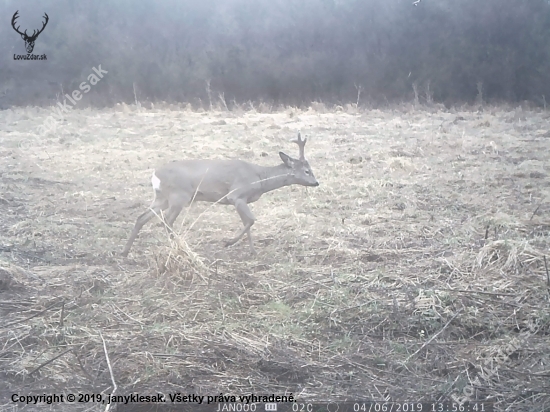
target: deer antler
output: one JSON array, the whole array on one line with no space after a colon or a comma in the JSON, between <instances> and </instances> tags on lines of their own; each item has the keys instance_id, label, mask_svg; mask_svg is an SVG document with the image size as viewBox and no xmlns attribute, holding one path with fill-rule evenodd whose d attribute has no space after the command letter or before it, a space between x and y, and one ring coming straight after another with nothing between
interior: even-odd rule
<instances>
[{"instance_id":1,"label":"deer antler","mask_svg":"<svg viewBox=\"0 0 550 412\"><path fill-rule=\"evenodd\" d=\"M49 20L47 13L44 13L45 23L44 21L43 26L35 35L35 30L33 30L33 36L32 34L31 38L36 38L45 28Z\"/></svg>"},{"instance_id":2,"label":"deer antler","mask_svg":"<svg viewBox=\"0 0 550 412\"><path fill-rule=\"evenodd\" d=\"M13 29L19 34L30 40L36 39L40 33L44 30L49 20L49 16L45 12L44 15L45 20L43 23L43 27L37 32L33 29L33 34L29 37L26 29L24 33L18 30L20 26L15 27L16 21L19 16L17 10L16 12L13 16L11 21Z\"/></svg>"},{"instance_id":3,"label":"deer antler","mask_svg":"<svg viewBox=\"0 0 550 412\"><path fill-rule=\"evenodd\" d=\"M307 138L302 139L300 134L299 132L297 138L290 140L295 143L299 146L299 156L300 160L305 160L304 149L305 149L305 145L307 141Z\"/></svg>"},{"instance_id":4,"label":"deer antler","mask_svg":"<svg viewBox=\"0 0 550 412\"><path fill-rule=\"evenodd\" d=\"M26 31L25 33L20 32L19 29L20 26L16 27L18 28L15 27L16 21L19 16L18 15L18 11L15 11L17 12L13 15L11 23L13 28L18 34L22 35L26 35Z\"/></svg>"}]
</instances>

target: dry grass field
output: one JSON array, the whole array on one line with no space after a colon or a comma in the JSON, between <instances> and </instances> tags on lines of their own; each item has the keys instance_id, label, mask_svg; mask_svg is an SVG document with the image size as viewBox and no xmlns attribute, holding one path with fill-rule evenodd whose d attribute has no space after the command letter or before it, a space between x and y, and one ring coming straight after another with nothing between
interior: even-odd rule
<instances>
[{"instance_id":1,"label":"dry grass field","mask_svg":"<svg viewBox=\"0 0 550 412\"><path fill-rule=\"evenodd\" d=\"M383 110L327 109L321 104L307 110L293 109L196 112L182 106L166 105L140 111L125 105L103 110L74 110L50 133L41 136L36 130L51 113L49 108L20 108L0 112L0 410L11 406L11 393L112 393L114 379L118 393L290 394L302 400L387 399L412 402L450 399L470 390L473 399L495 402L497 411L550 411L550 280L544 261L550 246L550 112L494 107L480 111L425 109L405 105ZM264 165L279 165L279 150L297 157L298 147L289 141L300 130L308 140L305 153L320 184L319 188L288 187L266 194L250 207L258 219L252 230L258 255L251 257L246 238L227 249L222 243L243 226L233 207L198 203L183 211L175 226L179 236L171 241L158 220L145 226L126 260L119 256L136 219L152 201L150 178L153 168L176 158L237 158ZM105 405L57 405L48 410L104 410ZM46 410L36 406L20 410ZM509 342L519 342L512 351Z\"/></svg>"}]
</instances>

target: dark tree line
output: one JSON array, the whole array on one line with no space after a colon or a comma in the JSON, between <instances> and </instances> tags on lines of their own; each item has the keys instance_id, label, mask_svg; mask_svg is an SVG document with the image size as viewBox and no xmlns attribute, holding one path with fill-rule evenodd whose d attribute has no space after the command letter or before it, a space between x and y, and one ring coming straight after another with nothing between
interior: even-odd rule
<instances>
[{"instance_id":1,"label":"dark tree line","mask_svg":"<svg viewBox=\"0 0 550 412\"><path fill-rule=\"evenodd\" d=\"M258 101L299 105L317 101L329 103L356 103L359 90L362 102L387 102L414 99L414 88L422 99L453 103L472 102L481 97L486 101L532 101L540 104L550 96L550 5L548 0L422 0L416 7L411 0L202 0L30 1L5 0L0 6L3 18L0 27L0 106L28 104L52 104L61 99L60 95L78 88L94 66L100 65L109 73L79 105L110 105L119 101L134 102L134 88L139 100L188 102L207 106L211 100L218 104L221 96L229 107L235 102ZM11 18L17 9L22 29L41 28L43 12L49 13L49 24L36 41L34 54L47 54L47 61L13 61L13 54L25 54L24 42L11 26Z\"/></svg>"}]
</instances>

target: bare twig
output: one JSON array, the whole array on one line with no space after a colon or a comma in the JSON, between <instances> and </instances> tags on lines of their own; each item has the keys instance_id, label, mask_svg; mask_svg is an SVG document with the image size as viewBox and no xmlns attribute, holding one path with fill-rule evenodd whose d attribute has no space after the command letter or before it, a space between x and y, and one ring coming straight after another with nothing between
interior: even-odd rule
<instances>
[{"instance_id":1,"label":"bare twig","mask_svg":"<svg viewBox=\"0 0 550 412\"><path fill-rule=\"evenodd\" d=\"M211 112L213 107L212 104L211 88L210 85L211 81L210 80L206 80L205 82L206 86L206 91L208 96L209 102L209 109Z\"/></svg>"},{"instance_id":2,"label":"bare twig","mask_svg":"<svg viewBox=\"0 0 550 412\"><path fill-rule=\"evenodd\" d=\"M220 307L222 315L222 320L225 321L225 314L223 308L223 304L221 300L221 296L222 295L218 294L219 304L220 302Z\"/></svg>"},{"instance_id":3,"label":"bare twig","mask_svg":"<svg viewBox=\"0 0 550 412\"><path fill-rule=\"evenodd\" d=\"M530 219L529 218L530 222L534 217L538 211L541 205L542 205L542 201L536 208L533 213Z\"/></svg>"},{"instance_id":4,"label":"bare twig","mask_svg":"<svg viewBox=\"0 0 550 412\"><path fill-rule=\"evenodd\" d=\"M177 354L159 353L151 353L151 356L155 357L168 358L172 357L179 358L189 359L191 355L187 354ZM202 359L210 359L206 356L194 356L195 358Z\"/></svg>"},{"instance_id":5,"label":"bare twig","mask_svg":"<svg viewBox=\"0 0 550 412\"><path fill-rule=\"evenodd\" d=\"M546 256L544 255L543 257L545 268L546 273L547 277L547 284L549 288L550 286L550 276L547 263Z\"/></svg>"},{"instance_id":6,"label":"bare twig","mask_svg":"<svg viewBox=\"0 0 550 412\"><path fill-rule=\"evenodd\" d=\"M111 378L113 386L113 391L111 392L111 396L115 394L117 387L114 377L113 372L108 354L106 346L106 343L102 335L101 331L99 331L99 334L101 338L102 339L104 352ZM111 404L112 403L108 403L105 409L105 412L109 411Z\"/></svg>"},{"instance_id":7,"label":"bare twig","mask_svg":"<svg viewBox=\"0 0 550 412\"><path fill-rule=\"evenodd\" d=\"M354 84L355 87L357 91L357 93L356 108L360 107L359 106L361 93L362 91L362 85L360 85Z\"/></svg>"},{"instance_id":8,"label":"bare twig","mask_svg":"<svg viewBox=\"0 0 550 412\"><path fill-rule=\"evenodd\" d=\"M55 302L43 310L31 316L21 320L5 325L1 326L4 328L18 324L24 322L40 315L46 312L50 309L58 304L60 302Z\"/></svg>"},{"instance_id":9,"label":"bare twig","mask_svg":"<svg viewBox=\"0 0 550 412\"><path fill-rule=\"evenodd\" d=\"M405 363L409 361L410 359L416 355L423 349L433 341L437 336L441 334L456 317L462 312L463 308L462 308L457 311L457 312L444 326L442 329L435 334L426 342L415 352L406 359Z\"/></svg>"},{"instance_id":10,"label":"bare twig","mask_svg":"<svg viewBox=\"0 0 550 412\"><path fill-rule=\"evenodd\" d=\"M85 369L79 356L74 352L73 353L73 354L76 358L80 367L83 372L88 378L91 382L94 382L94 379L89 372Z\"/></svg>"},{"instance_id":11,"label":"bare twig","mask_svg":"<svg viewBox=\"0 0 550 412\"><path fill-rule=\"evenodd\" d=\"M433 104L433 94L430 90L431 81L429 80L428 80L425 87L425 96L427 104L429 105Z\"/></svg>"},{"instance_id":12,"label":"bare twig","mask_svg":"<svg viewBox=\"0 0 550 412\"><path fill-rule=\"evenodd\" d=\"M224 93L225 92L223 92L219 94L219 97L223 105L228 112L229 110L229 109L225 100Z\"/></svg>"},{"instance_id":13,"label":"bare twig","mask_svg":"<svg viewBox=\"0 0 550 412\"><path fill-rule=\"evenodd\" d=\"M443 288L438 290L446 291L450 291L459 293L474 294L479 294L495 296L517 296L517 293L510 293L490 292L471 290L469 290L451 289L450 289Z\"/></svg>"},{"instance_id":14,"label":"bare twig","mask_svg":"<svg viewBox=\"0 0 550 412\"><path fill-rule=\"evenodd\" d=\"M483 105L483 82L479 81L476 84L477 89L478 93L476 97L477 102L479 105Z\"/></svg>"},{"instance_id":15,"label":"bare twig","mask_svg":"<svg viewBox=\"0 0 550 412\"><path fill-rule=\"evenodd\" d=\"M60 316L60 327L63 327L64 325L64 302L62 302L62 306Z\"/></svg>"},{"instance_id":16,"label":"bare twig","mask_svg":"<svg viewBox=\"0 0 550 412\"><path fill-rule=\"evenodd\" d=\"M71 348L67 350L58 355L51 359L43 363L29 373L29 376L33 374L39 370L43 367L47 365L66 354L67 353L72 351L74 349L72 348Z\"/></svg>"},{"instance_id":17,"label":"bare twig","mask_svg":"<svg viewBox=\"0 0 550 412\"><path fill-rule=\"evenodd\" d=\"M419 105L419 98L418 85L416 81L414 82L413 82L412 86L414 93L415 96L414 101L414 105L417 106Z\"/></svg>"},{"instance_id":18,"label":"bare twig","mask_svg":"<svg viewBox=\"0 0 550 412\"><path fill-rule=\"evenodd\" d=\"M136 107L139 111L140 105L140 104L137 99L137 95L136 90L135 82L133 82L133 87L135 102Z\"/></svg>"}]
</instances>

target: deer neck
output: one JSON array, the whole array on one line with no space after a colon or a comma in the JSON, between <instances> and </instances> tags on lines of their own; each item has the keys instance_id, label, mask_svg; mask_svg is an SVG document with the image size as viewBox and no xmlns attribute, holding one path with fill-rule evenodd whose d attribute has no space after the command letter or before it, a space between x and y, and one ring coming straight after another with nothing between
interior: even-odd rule
<instances>
[{"instance_id":1,"label":"deer neck","mask_svg":"<svg viewBox=\"0 0 550 412\"><path fill-rule=\"evenodd\" d=\"M282 187L287 186L292 184L292 177L289 172L289 168L283 164L271 167L261 167L258 174L261 180L260 184L262 188L263 193L266 193Z\"/></svg>"}]
</instances>

